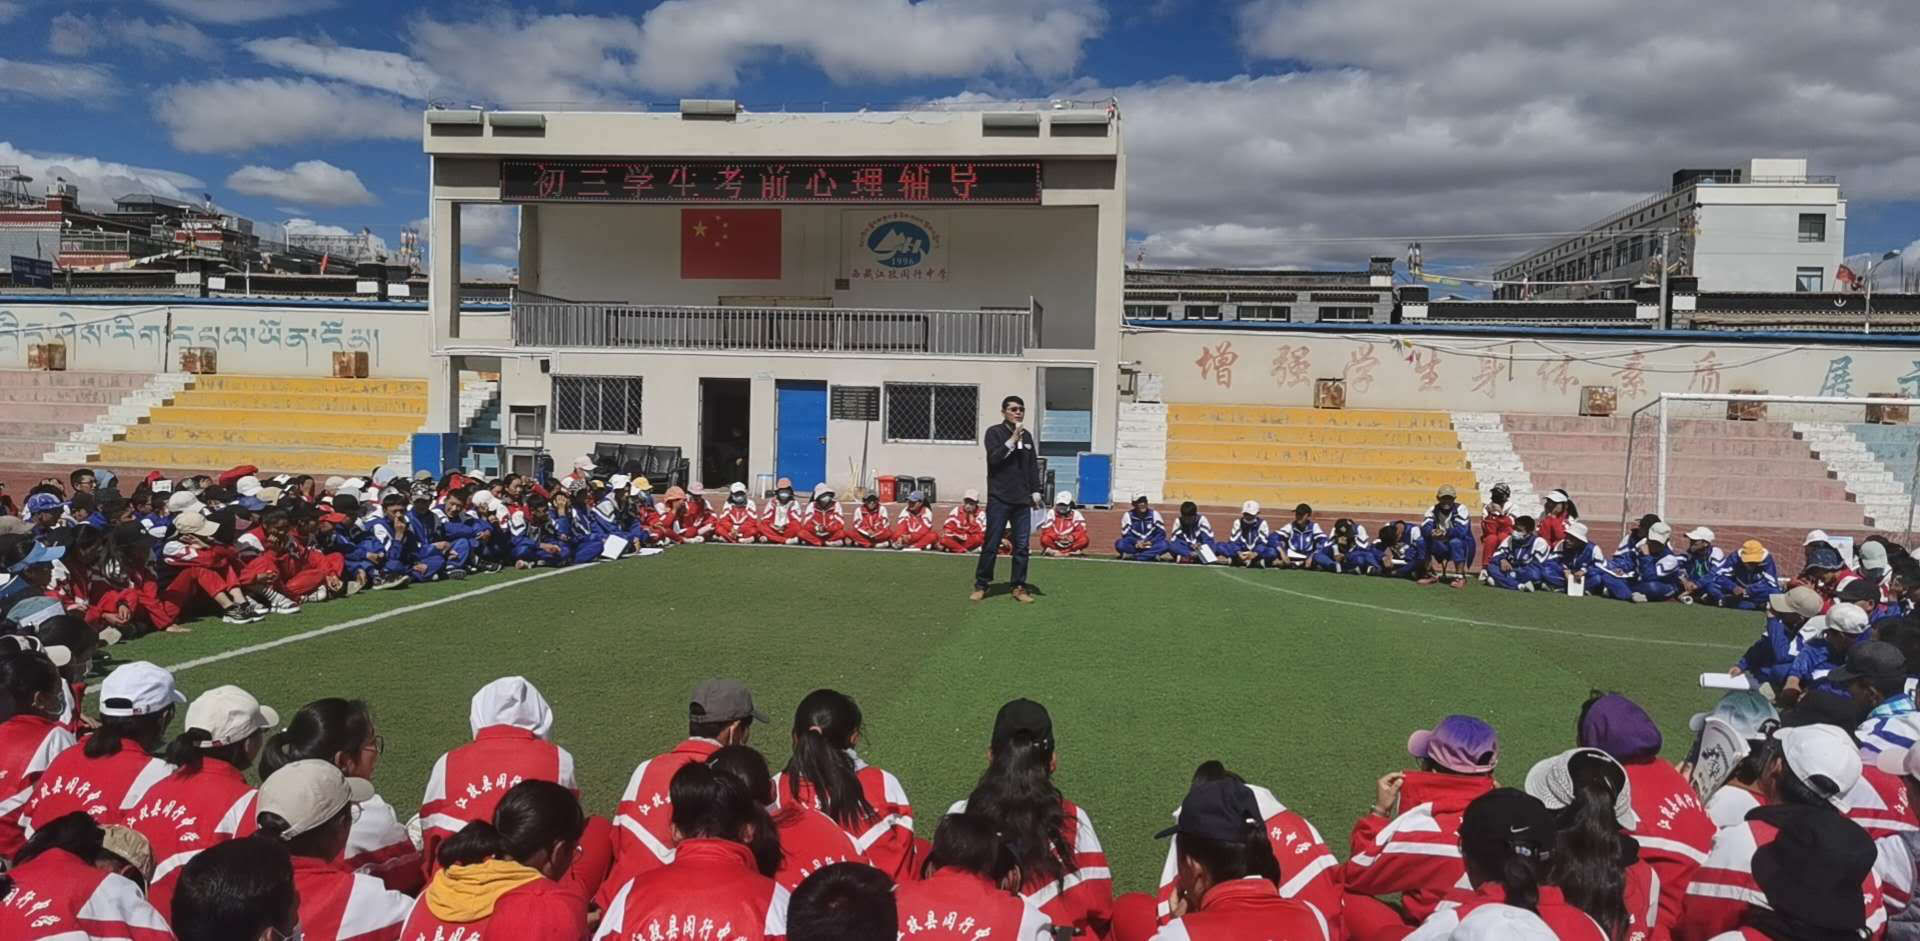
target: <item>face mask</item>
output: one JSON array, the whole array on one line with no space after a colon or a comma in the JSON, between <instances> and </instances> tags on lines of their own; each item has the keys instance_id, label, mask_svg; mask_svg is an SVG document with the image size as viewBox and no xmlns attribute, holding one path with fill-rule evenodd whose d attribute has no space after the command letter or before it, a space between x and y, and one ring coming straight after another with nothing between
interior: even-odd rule
<instances>
[{"instance_id":1,"label":"face mask","mask_svg":"<svg viewBox=\"0 0 1920 941\"><path fill-rule=\"evenodd\" d=\"M747 502L746 494L740 493L729 495L728 502L736 506L744 506Z\"/></svg>"}]
</instances>

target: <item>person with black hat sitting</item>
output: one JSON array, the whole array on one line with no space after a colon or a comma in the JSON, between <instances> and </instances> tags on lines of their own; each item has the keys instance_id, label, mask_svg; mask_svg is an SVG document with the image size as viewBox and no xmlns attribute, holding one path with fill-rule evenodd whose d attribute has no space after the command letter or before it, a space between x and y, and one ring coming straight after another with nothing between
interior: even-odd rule
<instances>
[{"instance_id":1,"label":"person with black hat sitting","mask_svg":"<svg viewBox=\"0 0 1920 941\"><path fill-rule=\"evenodd\" d=\"M1723 941L1842 941L1866 936L1871 926L1861 907L1861 885L1869 880L1876 860L1876 845L1858 826L1830 812L1809 808L1783 808L1775 821L1777 831L1772 841L1752 854L1752 880L1765 897L1765 904L1748 906L1736 930L1716 936Z\"/></svg>"},{"instance_id":2,"label":"person with black hat sitting","mask_svg":"<svg viewBox=\"0 0 1920 941\"><path fill-rule=\"evenodd\" d=\"M1328 915L1310 903L1280 896L1280 869L1263 822L1264 815L1251 789L1235 779L1223 778L1194 782L1182 803L1174 826L1155 834L1158 839L1174 837L1176 877L1172 919L1154 937L1200 941L1236 941L1261 938L1326 939L1332 936Z\"/></svg>"},{"instance_id":3,"label":"person with black hat sitting","mask_svg":"<svg viewBox=\"0 0 1920 941\"><path fill-rule=\"evenodd\" d=\"M1537 913L1561 941L1607 941L1608 936L1591 916L1567 902L1559 887L1541 884L1541 874L1557 838L1553 817L1540 800L1516 788L1498 788L1480 797L1468 806L1459 829L1459 847L1471 891L1456 890L1447 896L1447 903L1407 937L1407 941L1432 941L1449 937L1474 910L1489 905L1509 905Z\"/></svg>"}]
</instances>

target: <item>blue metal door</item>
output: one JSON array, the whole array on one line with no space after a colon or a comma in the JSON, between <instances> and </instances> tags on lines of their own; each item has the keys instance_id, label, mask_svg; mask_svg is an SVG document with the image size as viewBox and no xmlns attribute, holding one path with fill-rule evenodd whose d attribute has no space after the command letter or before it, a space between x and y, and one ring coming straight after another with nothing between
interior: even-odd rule
<instances>
[{"instance_id":1,"label":"blue metal door","mask_svg":"<svg viewBox=\"0 0 1920 941\"><path fill-rule=\"evenodd\" d=\"M805 495L825 480L826 460L826 427L828 411L828 395L826 382L790 380L778 380L776 384L777 402L776 433L776 476L791 479L796 492Z\"/></svg>"}]
</instances>

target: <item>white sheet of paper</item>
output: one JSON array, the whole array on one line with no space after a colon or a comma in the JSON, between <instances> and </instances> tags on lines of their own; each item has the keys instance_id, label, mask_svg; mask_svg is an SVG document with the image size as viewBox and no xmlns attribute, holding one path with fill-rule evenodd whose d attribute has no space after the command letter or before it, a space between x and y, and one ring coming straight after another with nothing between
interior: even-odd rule
<instances>
[{"instance_id":1,"label":"white sheet of paper","mask_svg":"<svg viewBox=\"0 0 1920 941\"><path fill-rule=\"evenodd\" d=\"M1755 682L1749 675L1731 676L1725 673L1704 672L1699 675L1699 684L1701 688L1708 689L1737 690L1748 690L1756 688Z\"/></svg>"},{"instance_id":2,"label":"white sheet of paper","mask_svg":"<svg viewBox=\"0 0 1920 941\"><path fill-rule=\"evenodd\" d=\"M1215 564L1218 560L1218 556L1212 547L1207 545L1201 545L1197 553L1204 564Z\"/></svg>"},{"instance_id":3,"label":"white sheet of paper","mask_svg":"<svg viewBox=\"0 0 1920 941\"><path fill-rule=\"evenodd\" d=\"M624 537L609 535L606 539L601 556L605 559L618 559L630 542Z\"/></svg>"},{"instance_id":4,"label":"white sheet of paper","mask_svg":"<svg viewBox=\"0 0 1920 941\"><path fill-rule=\"evenodd\" d=\"M1566 594L1570 597L1584 597L1584 578L1569 574L1567 581Z\"/></svg>"}]
</instances>

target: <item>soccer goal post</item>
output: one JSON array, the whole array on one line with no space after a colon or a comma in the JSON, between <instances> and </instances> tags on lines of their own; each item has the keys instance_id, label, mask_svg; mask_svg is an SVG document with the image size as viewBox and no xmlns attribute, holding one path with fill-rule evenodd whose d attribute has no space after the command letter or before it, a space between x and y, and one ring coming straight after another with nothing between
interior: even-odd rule
<instances>
[{"instance_id":1,"label":"soccer goal post","mask_svg":"<svg viewBox=\"0 0 1920 941\"><path fill-rule=\"evenodd\" d=\"M1920 398L1780 395L1761 393L1687 393L1664 393L1631 412L1621 488L1621 524L1625 532L1641 513L1654 512L1675 527L1721 522L1787 528L1842 527L1905 535L1910 544L1915 522L1915 495L1920 492L1920 425L1909 424L1909 413Z\"/></svg>"}]
</instances>

